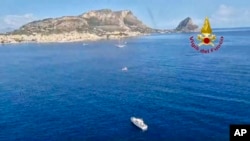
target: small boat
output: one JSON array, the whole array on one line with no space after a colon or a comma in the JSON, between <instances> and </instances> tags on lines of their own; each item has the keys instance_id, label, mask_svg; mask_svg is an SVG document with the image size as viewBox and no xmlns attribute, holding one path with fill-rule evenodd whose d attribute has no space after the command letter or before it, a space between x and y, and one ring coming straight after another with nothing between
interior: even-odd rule
<instances>
[{"instance_id":1,"label":"small boat","mask_svg":"<svg viewBox=\"0 0 250 141\"><path fill-rule=\"evenodd\" d=\"M127 45L120 44L115 45L119 48L122 48L126 46Z\"/></svg>"},{"instance_id":2,"label":"small boat","mask_svg":"<svg viewBox=\"0 0 250 141\"><path fill-rule=\"evenodd\" d=\"M87 46L89 44L83 43L82 46Z\"/></svg>"},{"instance_id":3,"label":"small boat","mask_svg":"<svg viewBox=\"0 0 250 141\"><path fill-rule=\"evenodd\" d=\"M122 68L122 71L128 71L128 69L129 68L126 67Z\"/></svg>"},{"instance_id":4,"label":"small boat","mask_svg":"<svg viewBox=\"0 0 250 141\"><path fill-rule=\"evenodd\" d=\"M149 128L148 127L144 122L143 119L134 117L132 117L130 118L132 123L136 126L144 131L145 131Z\"/></svg>"},{"instance_id":5,"label":"small boat","mask_svg":"<svg viewBox=\"0 0 250 141\"><path fill-rule=\"evenodd\" d=\"M126 46L127 42L125 42L121 39L123 38L119 38L119 41L117 45L115 45L119 48L122 48Z\"/></svg>"}]
</instances>

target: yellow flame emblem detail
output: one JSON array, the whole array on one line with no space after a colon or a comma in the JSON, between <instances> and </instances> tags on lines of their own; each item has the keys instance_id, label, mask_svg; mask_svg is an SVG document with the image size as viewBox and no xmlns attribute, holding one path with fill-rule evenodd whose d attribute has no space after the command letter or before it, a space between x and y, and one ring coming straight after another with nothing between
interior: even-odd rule
<instances>
[{"instance_id":1,"label":"yellow flame emblem detail","mask_svg":"<svg viewBox=\"0 0 250 141\"><path fill-rule=\"evenodd\" d=\"M197 38L200 42L201 40L201 43L199 43L199 46L204 45L209 45L214 46L213 42L216 38L216 36L212 34L212 31L209 20L206 16L202 29L201 30L201 34L199 34Z\"/></svg>"}]
</instances>

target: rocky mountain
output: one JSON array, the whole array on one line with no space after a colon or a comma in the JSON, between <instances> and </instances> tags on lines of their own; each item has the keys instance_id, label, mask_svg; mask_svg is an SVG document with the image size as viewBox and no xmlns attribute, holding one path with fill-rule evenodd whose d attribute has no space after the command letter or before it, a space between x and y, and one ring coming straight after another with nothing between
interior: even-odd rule
<instances>
[{"instance_id":1,"label":"rocky mountain","mask_svg":"<svg viewBox=\"0 0 250 141\"><path fill-rule=\"evenodd\" d=\"M186 18L180 22L178 26L177 26L175 30L178 32L197 32L198 30L198 25L194 24L191 18L189 17Z\"/></svg>"},{"instance_id":2,"label":"rocky mountain","mask_svg":"<svg viewBox=\"0 0 250 141\"><path fill-rule=\"evenodd\" d=\"M96 40L109 39L119 39L125 37L130 37L139 36L152 33L162 33L162 34L174 32L192 32L197 30L198 26L193 23L191 18L186 18L178 25L176 29L172 30L164 29L153 29L147 26L138 19L131 11L127 10L117 11L113 11L109 9L104 9L100 10L96 10L87 12L77 16L67 16L56 18L51 18L35 21L29 23L24 25L18 29L4 34L0 34L0 43L4 44L5 43L35 42L68 42Z\"/></svg>"},{"instance_id":3,"label":"rocky mountain","mask_svg":"<svg viewBox=\"0 0 250 141\"><path fill-rule=\"evenodd\" d=\"M66 16L58 18L52 18L35 21L29 23L10 33L11 34L24 34L28 35L35 34L46 34L44 35L54 34L65 33L75 31L81 33L88 33L97 35L101 34L105 34L107 32L112 32L117 31L121 32L125 31L130 32L150 33L155 31L154 29L150 28L141 22L131 11L127 10L117 11L113 11L109 9L104 9L100 10L91 11L77 16Z\"/></svg>"}]
</instances>

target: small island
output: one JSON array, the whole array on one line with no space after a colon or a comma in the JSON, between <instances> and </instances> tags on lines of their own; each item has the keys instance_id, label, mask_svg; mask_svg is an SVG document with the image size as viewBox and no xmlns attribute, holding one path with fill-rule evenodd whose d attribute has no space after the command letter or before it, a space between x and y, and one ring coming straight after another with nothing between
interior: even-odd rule
<instances>
[{"instance_id":1,"label":"small island","mask_svg":"<svg viewBox=\"0 0 250 141\"><path fill-rule=\"evenodd\" d=\"M113 11L109 9L103 9L101 10L96 10L87 12L77 16L67 16L56 18L50 18L37 21L34 21L24 25L18 29L11 32L6 33L0 35L0 43L4 44L7 43L37 42L39 43L48 42L64 42L87 41L92 41L104 39L115 39L120 38L147 35L153 33L159 33L182 32L190 32L197 31L198 27L197 25L193 24L192 19L189 17L180 22L176 29L171 30L155 29L151 28L147 26L141 21L129 10Z\"/></svg>"}]
</instances>

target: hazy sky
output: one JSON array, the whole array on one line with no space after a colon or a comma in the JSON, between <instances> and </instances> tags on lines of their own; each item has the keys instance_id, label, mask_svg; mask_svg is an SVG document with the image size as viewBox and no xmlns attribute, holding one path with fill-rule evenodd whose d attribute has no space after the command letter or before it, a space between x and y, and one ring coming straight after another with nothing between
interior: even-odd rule
<instances>
[{"instance_id":1,"label":"hazy sky","mask_svg":"<svg viewBox=\"0 0 250 141\"><path fill-rule=\"evenodd\" d=\"M20 26L26 23L34 20L46 18L51 17L57 17L69 15L77 15L81 14L90 10L94 10L108 8L114 10L130 10L141 20L148 25L152 27L159 28L175 28L180 21L189 16L194 20L194 22L201 26L205 17L208 16L212 27L250 27L250 0L1 0L0 7L0 29L10 27L15 28Z\"/></svg>"}]
</instances>

